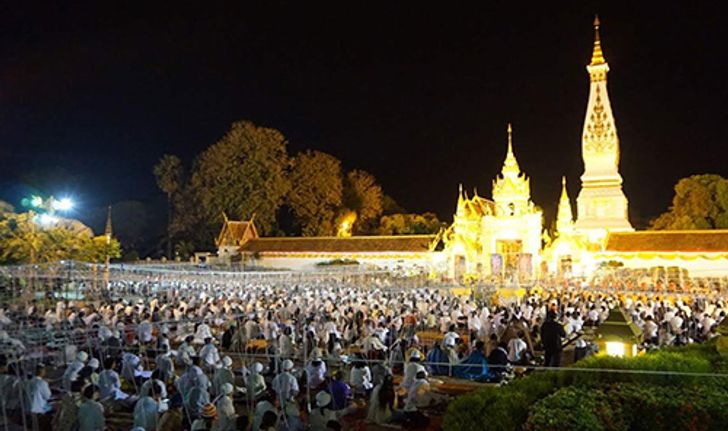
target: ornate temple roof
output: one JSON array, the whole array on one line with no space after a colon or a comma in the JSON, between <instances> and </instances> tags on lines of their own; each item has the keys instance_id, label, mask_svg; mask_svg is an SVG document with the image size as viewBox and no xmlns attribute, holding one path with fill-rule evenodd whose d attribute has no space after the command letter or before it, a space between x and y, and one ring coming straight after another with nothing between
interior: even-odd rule
<instances>
[{"instance_id":1,"label":"ornate temple roof","mask_svg":"<svg viewBox=\"0 0 728 431\"><path fill-rule=\"evenodd\" d=\"M228 220L224 214L224 222L221 230L216 240L217 247L242 245L242 244L251 239L258 238L257 230L252 219L248 221L238 221Z\"/></svg>"},{"instance_id":2,"label":"ornate temple roof","mask_svg":"<svg viewBox=\"0 0 728 431\"><path fill-rule=\"evenodd\" d=\"M608 236L605 251L610 252L689 252L693 253L708 252L724 253L728 251L728 230L683 230L681 231L651 231L629 232L611 232Z\"/></svg>"},{"instance_id":3,"label":"ornate temple roof","mask_svg":"<svg viewBox=\"0 0 728 431\"><path fill-rule=\"evenodd\" d=\"M273 237L252 239L241 246L240 251L244 253L266 252L289 253L301 253L322 252L326 253L347 252L352 253L359 252L363 253L376 252L426 252L430 250L430 245L435 239L437 235L398 235L396 236L363 236L341 237Z\"/></svg>"}]
</instances>

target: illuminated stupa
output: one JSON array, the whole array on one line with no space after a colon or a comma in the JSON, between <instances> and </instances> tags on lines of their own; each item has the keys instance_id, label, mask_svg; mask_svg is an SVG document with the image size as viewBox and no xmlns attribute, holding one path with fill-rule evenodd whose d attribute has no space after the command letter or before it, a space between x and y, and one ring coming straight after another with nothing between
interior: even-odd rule
<instances>
[{"instance_id":1,"label":"illuminated stupa","mask_svg":"<svg viewBox=\"0 0 728 431\"><path fill-rule=\"evenodd\" d=\"M584 172L581 177L582 187L577 199L578 216L574 229L584 234L593 243L601 242L609 232L634 230L628 219L628 201L622 189L622 178L619 172L619 163L620 159L619 140L607 89L607 75L609 68L602 51L599 30L599 21L596 17L594 23L595 38L591 62L587 67L590 77L590 91L582 137L582 155L584 163Z\"/></svg>"}]
</instances>

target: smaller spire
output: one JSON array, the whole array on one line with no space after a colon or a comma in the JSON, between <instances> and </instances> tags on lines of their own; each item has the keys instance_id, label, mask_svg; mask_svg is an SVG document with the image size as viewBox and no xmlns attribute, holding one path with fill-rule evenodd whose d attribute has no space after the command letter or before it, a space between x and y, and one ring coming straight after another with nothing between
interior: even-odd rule
<instances>
[{"instance_id":1,"label":"smaller spire","mask_svg":"<svg viewBox=\"0 0 728 431\"><path fill-rule=\"evenodd\" d=\"M458 198L456 211L456 215L463 215L465 210L465 204L464 200L463 193L462 183L459 184Z\"/></svg>"},{"instance_id":2,"label":"smaller spire","mask_svg":"<svg viewBox=\"0 0 728 431\"><path fill-rule=\"evenodd\" d=\"M108 206L107 215L107 219L105 229L105 235L107 239L107 243L111 238L113 233L112 224L112 206L110 205Z\"/></svg>"},{"instance_id":3,"label":"smaller spire","mask_svg":"<svg viewBox=\"0 0 728 431\"><path fill-rule=\"evenodd\" d=\"M520 168L513 152L512 139L512 128L511 123L508 123L507 131L508 137L508 142L507 153L502 172L503 175L511 174L517 177L520 173Z\"/></svg>"},{"instance_id":4,"label":"smaller spire","mask_svg":"<svg viewBox=\"0 0 728 431\"><path fill-rule=\"evenodd\" d=\"M594 28L594 43L593 52L591 60L590 66L598 65L606 63L602 50L601 45L599 27L600 29L600 22L597 14L595 17L593 24Z\"/></svg>"},{"instance_id":5,"label":"smaller spire","mask_svg":"<svg viewBox=\"0 0 728 431\"><path fill-rule=\"evenodd\" d=\"M567 234L572 231L573 223L573 216L571 204L566 186L566 180L565 176L562 176L562 190L557 213L556 229L559 234Z\"/></svg>"}]
</instances>

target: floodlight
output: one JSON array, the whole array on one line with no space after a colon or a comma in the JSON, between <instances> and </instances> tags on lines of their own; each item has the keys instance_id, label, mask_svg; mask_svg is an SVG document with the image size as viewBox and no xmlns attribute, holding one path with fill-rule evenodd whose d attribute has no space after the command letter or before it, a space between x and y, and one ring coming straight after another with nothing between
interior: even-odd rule
<instances>
[{"instance_id":1,"label":"floodlight","mask_svg":"<svg viewBox=\"0 0 728 431\"><path fill-rule=\"evenodd\" d=\"M61 199L53 202L53 205L54 209L61 211L67 211L73 208L74 204L72 200L69 198L63 198Z\"/></svg>"}]
</instances>

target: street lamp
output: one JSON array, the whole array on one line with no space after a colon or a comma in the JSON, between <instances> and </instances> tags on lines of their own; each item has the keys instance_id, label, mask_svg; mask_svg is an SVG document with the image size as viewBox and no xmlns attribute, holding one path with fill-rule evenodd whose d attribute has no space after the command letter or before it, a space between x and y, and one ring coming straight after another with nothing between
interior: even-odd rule
<instances>
[{"instance_id":1,"label":"street lamp","mask_svg":"<svg viewBox=\"0 0 728 431\"><path fill-rule=\"evenodd\" d=\"M599 348L599 354L605 354L609 356L620 357L633 357L638 355L638 347L641 337L641 330L628 318L623 309L619 308L613 308L606 320L599 326L595 332L597 344Z\"/></svg>"}]
</instances>

